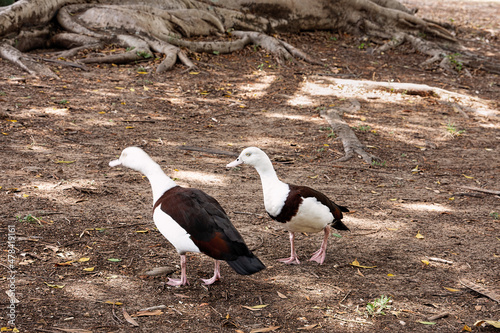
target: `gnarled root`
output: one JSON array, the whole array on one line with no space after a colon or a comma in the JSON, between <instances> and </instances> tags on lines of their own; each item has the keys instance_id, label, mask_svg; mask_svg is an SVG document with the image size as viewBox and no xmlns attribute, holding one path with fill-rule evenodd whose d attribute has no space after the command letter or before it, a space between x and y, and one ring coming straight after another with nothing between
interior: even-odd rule
<instances>
[{"instance_id":1,"label":"gnarled root","mask_svg":"<svg viewBox=\"0 0 500 333\"><path fill-rule=\"evenodd\" d=\"M59 77L55 74L47 67L40 64L35 61L30 57L24 54L17 49L6 43L2 43L0 46L0 57L10 61L14 64L18 66L25 71L32 75L52 78L59 79Z\"/></svg>"}]
</instances>

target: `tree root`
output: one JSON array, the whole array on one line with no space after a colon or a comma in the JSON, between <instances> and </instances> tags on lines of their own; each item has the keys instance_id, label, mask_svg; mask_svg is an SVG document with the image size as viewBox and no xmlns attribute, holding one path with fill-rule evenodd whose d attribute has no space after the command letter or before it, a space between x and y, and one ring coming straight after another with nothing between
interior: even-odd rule
<instances>
[{"instance_id":1,"label":"tree root","mask_svg":"<svg viewBox=\"0 0 500 333\"><path fill-rule=\"evenodd\" d=\"M309 63L322 64L293 46L270 35L282 31L292 32L304 30L342 30L391 40L377 49L382 52L408 42L417 50L431 57L420 66L430 66L436 63L447 71L463 70L462 64L500 73L500 65L487 60L479 61L458 47L453 33L448 30L449 26L414 16L416 10L407 8L397 0L316 0L305 6L300 0L275 1L271 7L266 1L220 0L216 1L182 0L143 0L139 6L132 0L20 0L14 4L0 11L0 36L6 38L9 33L21 31L16 37L17 47L24 51L34 47L41 47L54 29L47 29L48 24L54 16L67 33L59 34L51 39L50 44L70 49L58 55L65 57L75 56L79 51L89 48L99 48L111 42L134 49L121 55L85 58L82 63L102 62L123 63L143 60L151 57L153 51L165 54L165 58L157 69L157 73L172 69L178 59L190 69L195 66L180 49L184 47L196 52L219 53L228 53L243 49L247 44L259 45L273 54L281 66L290 60L301 59ZM197 36L220 36L233 29L239 30L230 33L231 40L221 41L191 41L185 39ZM18 55L14 56L8 51L2 51L5 55L17 60L17 64L34 75L38 70ZM33 24L33 20L46 28L44 33L23 33L21 28ZM453 46L445 46L418 38L418 33L424 33ZM38 75L48 75L46 69ZM456 53L465 53L457 59Z\"/></svg>"},{"instance_id":2,"label":"tree root","mask_svg":"<svg viewBox=\"0 0 500 333\"><path fill-rule=\"evenodd\" d=\"M292 60L295 58L303 59L307 62L321 65L321 63L314 60L306 54L289 44L285 42L275 38L259 32L237 31L233 31L231 35L244 39L248 38L249 42L254 44L259 45L270 52L276 56L279 64L283 64L287 60Z\"/></svg>"},{"instance_id":3,"label":"tree root","mask_svg":"<svg viewBox=\"0 0 500 333\"><path fill-rule=\"evenodd\" d=\"M25 71L34 76L38 76L47 77L55 79L59 79L59 77L55 74L48 68L40 64L35 61L30 57L25 55L15 48L3 42L0 46L0 57L10 61Z\"/></svg>"},{"instance_id":4,"label":"tree root","mask_svg":"<svg viewBox=\"0 0 500 333\"><path fill-rule=\"evenodd\" d=\"M328 81L329 84L340 87L350 87L358 91L381 90L389 91L395 93L403 93L413 95L432 96L441 101L449 103L452 102L457 104L450 105L459 106L464 110L475 116L494 118L500 117L500 111L488 105L492 102L484 100L477 97L470 96L423 84L404 83L392 82L384 82L356 80L327 78L323 76L314 76L313 79L319 79L323 81Z\"/></svg>"},{"instance_id":5,"label":"tree root","mask_svg":"<svg viewBox=\"0 0 500 333\"><path fill-rule=\"evenodd\" d=\"M127 63L146 59L154 57L149 47L148 43L141 39L128 35L118 35L116 39L119 44L127 46L130 50L124 53L120 54L116 54L103 57L94 57L82 59L81 58L80 62L85 63L116 63L114 64Z\"/></svg>"}]
</instances>

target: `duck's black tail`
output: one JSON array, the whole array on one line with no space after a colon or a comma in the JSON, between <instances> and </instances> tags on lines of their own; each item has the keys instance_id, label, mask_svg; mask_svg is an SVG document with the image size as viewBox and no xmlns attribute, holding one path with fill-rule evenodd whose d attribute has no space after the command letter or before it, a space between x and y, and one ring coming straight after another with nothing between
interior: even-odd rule
<instances>
[{"instance_id":1,"label":"duck's black tail","mask_svg":"<svg viewBox=\"0 0 500 333\"><path fill-rule=\"evenodd\" d=\"M254 255L250 252L250 256L239 256L236 260L228 261L227 262L238 274L244 275L248 275L256 273L264 269L265 265Z\"/></svg>"},{"instance_id":2,"label":"duck's black tail","mask_svg":"<svg viewBox=\"0 0 500 333\"><path fill-rule=\"evenodd\" d=\"M349 231L350 229L340 220L334 220L332 223L332 227L338 230L345 230Z\"/></svg>"},{"instance_id":3,"label":"duck's black tail","mask_svg":"<svg viewBox=\"0 0 500 333\"><path fill-rule=\"evenodd\" d=\"M340 209L342 212L349 212L349 209L347 207L343 206L337 205Z\"/></svg>"}]
</instances>

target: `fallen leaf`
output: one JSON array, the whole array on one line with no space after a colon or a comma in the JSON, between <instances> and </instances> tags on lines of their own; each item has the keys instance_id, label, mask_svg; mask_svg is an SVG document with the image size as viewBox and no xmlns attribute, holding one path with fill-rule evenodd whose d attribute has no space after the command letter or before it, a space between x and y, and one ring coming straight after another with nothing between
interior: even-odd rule
<instances>
[{"instance_id":1,"label":"fallen leaf","mask_svg":"<svg viewBox=\"0 0 500 333\"><path fill-rule=\"evenodd\" d=\"M280 292L278 290L277 292L278 296L283 299L287 299L287 296L286 296Z\"/></svg>"},{"instance_id":2,"label":"fallen leaf","mask_svg":"<svg viewBox=\"0 0 500 333\"><path fill-rule=\"evenodd\" d=\"M475 177L464 175L466 174L462 174L465 178L469 179L473 179Z\"/></svg>"},{"instance_id":3,"label":"fallen leaf","mask_svg":"<svg viewBox=\"0 0 500 333\"><path fill-rule=\"evenodd\" d=\"M44 282L46 285L52 288L55 288L60 289L64 288L64 285L48 284L50 283Z\"/></svg>"},{"instance_id":4,"label":"fallen leaf","mask_svg":"<svg viewBox=\"0 0 500 333\"><path fill-rule=\"evenodd\" d=\"M390 273L386 275L389 277L394 277L395 275Z\"/></svg>"},{"instance_id":5,"label":"fallen leaf","mask_svg":"<svg viewBox=\"0 0 500 333\"><path fill-rule=\"evenodd\" d=\"M338 238L342 238L343 236L339 234L335 233L331 233L331 235Z\"/></svg>"},{"instance_id":6,"label":"fallen leaf","mask_svg":"<svg viewBox=\"0 0 500 333\"><path fill-rule=\"evenodd\" d=\"M253 329L249 332L251 333L262 333L274 331L280 328L280 326L272 326L265 328L261 328Z\"/></svg>"},{"instance_id":7,"label":"fallen leaf","mask_svg":"<svg viewBox=\"0 0 500 333\"><path fill-rule=\"evenodd\" d=\"M140 311L130 316L135 317L150 316L154 316L164 314L162 313L164 312L159 309L151 311Z\"/></svg>"},{"instance_id":8,"label":"fallen leaf","mask_svg":"<svg viewBox=\"0 0 500 333\"><path fill-rule=\"evenodd\" d=\"M427 260L422 260L420 261L426 265L429 265L431 263Z\"/></svg>"},{"instance_id":9,"label":"fallen leaf","mask_svg":"<svg viewBox=\"0 0 500 333\"><path fill-rule=\"evenodd\" d=\"M248 309L252 311L258 311L268 306L268 304L260 304L262 305L248 306L241 306L244 308Z\"/></svg>"},{"instance_id":10,"label":"fallen leaf","mask_svg":"<svg viewBox=\"0 0 500 333\"><path fill-rule=\"evenodd\" d=\"M420 235L420 231L418 231L416 236L414 236L418 239L424 239L424 237L421 233Z\"/></svg>"},{"instance_id":11,"label":"fallen leaf","mask_svg":"<svg viewBox=\"0 0 500 333\"><path fill-rule=\"evenodd\" d=\"M61 263L57 263L54 265L59 266L68 266L72 265L73 262L75 262L75 260L70 260L72 261L69 261Z\"/></svg>"},{"instance_id":12,"label":"fallen leaf","mask_svg":"<svg viewBox=\"0 0 500 333\"><path fill-rule=\"evenodd\" d=\"M357 260L356 258L352 263L349 264L352 265L352 266L366 269L376 268L378 266L366 266L360 265L360 264Z\"/></svg>"},{"instance_id":13,"label":"fallen leaf","mask_svg":"<svg viewBox=\"0 0 500 333\"><path fill-rule=\"evenodd\" d=\"M496 328L500 328L500 321L486 320L481 320L474 323L474 326L481 326L486 323Z\"/></svg>"},{"instance_id":14,"label":"fallen leaf","mask_svg":"<svg viewBox=\"0 0 500 333\"><path fill-rule=\"evenodd\" d=\"M319 324L314 324L310 325L305 325L307 326L296 328L299 330L311 330L319 326Z\"/></svg>"},{"instance_id":15,"label":"fallen leaf","mask_svg":"<svg viewBox=\"0 0 500 333\"><path fill-rule=\"evenodd\" d=\"M83 257L79 259L78 262L86 262L90 261L90 257Z\"/></svg>"},{"instance_id":16,"label":"fallen leaf","mask_svg":"<svg viewBox=\"0 0 500 333\"><path fill-rule=\"evenodd\" d=\"M87 267L89 268L85 268L82 270L89 272L93 272L95 268L96 267Z\"/></svg>"},{"instance_id":17,"label":"fallen leaf","mask_svg":"<svg viewBox=\"0 0 500 333\"><path fill-rule=\"evenodd\" d=\"M472 330L468 325L464 325L463 329L462 330L462 331L466 331L471 332Z\"/></svg>"},{"instance_id":18,"label":"fallen leaf","mask_svg":"<svg viewBox=\"0 0 500 333\"><path fill-rule=\"evenodd\" d=\"M106 304L117 305L123 305L123 303L121 302L107 301L103 302Z\"/></svg>"},{"instance_id":19,"label":"fallen leaf","mask_svg":"<svg viewBox=\"0 0 500 333\"><path fill-rule=\"evenodd\" d=\"M56 329L64 332L73 333L91 333L93 332L85 329L72 329L60 328L56 328Z\"/></svg>"},{"instance_id":20,"label":"fallen leaf","mask_svg":"<svg viewBox=\"0 0 500 333\"><path fill-rule=\"evenodd\" d=\"M60 164L70 164L76 162L74 161L70 161L58 160L60 161L56 161L55 163Z\"/></svg>"},{"instance_id":21,"label":"fallen leaf","mask_svg":"<svg viewBox=\"0 0 500 333\"><path fill-rule=\"evenodd\" d=\"M445 287L443 288L451 292L458 292L461 290L452 288Z\"/></svg>"},{"instance_id":22,"label":"fallen leaf","mask_svg":"<svg viewBox=\"0 0 500 333\"><path fill-rule=\"evenodd\" d=\"M139 325L126 311L123 307L122 312L124 317L126 321L133 325L134 326L138 327Z\"/></svg>"},{"instance_id":23,"label":"fallen leaf","mask_svg":"<svg viewBox=\"0 0 500 333\"><path fill-rule=\"evenodd\" d=\"M146 233L150 230L136 230L136 233Z\"/></svg>"},{"instance_id":24,"label":"fallen leaf","mask_svg":"<svg viewBox=\"0 0 500 333\"><path fill-rule=\"evenodd\" d=\"M123 259L115 258L109 258L106 260L113 262L121 262L122 260Z\"/></svg>"},{"instance_id":25,"label":"fallen leaf","mask_svg":"<svg viewBox=\"0 0 500 333\"><path fill-rule=\"evenodd\" d=\"M437 323L435 322L420 321L417 322L425 325L434 325Z\"/></svg>"}]
</instances>

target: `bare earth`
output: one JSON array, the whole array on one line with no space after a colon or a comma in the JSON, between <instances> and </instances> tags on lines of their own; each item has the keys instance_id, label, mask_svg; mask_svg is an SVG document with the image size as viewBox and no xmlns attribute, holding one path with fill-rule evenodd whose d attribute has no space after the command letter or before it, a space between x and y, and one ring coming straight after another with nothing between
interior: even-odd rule
<instances>
[{"instance_id":1,"label":"bare earth","mask_svg":"<svg viewBox=\"0 0 500 333\"><path fill-rule=\"evenodd\" d=\"M405 47L380 55L372 54L370 46L352 36L335 33L314 32L280 37L324 61L324 67L297 63L281 69L263 49L250 47L239 53L227 55L190 54L200 71L188 73L180 66L165 75L153 74L159 61L122 66L92 66L88 71L49 64L62 80L54 81L33 79L1 60L0 105L0 199L2 223L2 290L9 290L8 224L15 228L15 266L16 328L21 332L104 332L298 332L347 332L498 331L491 326L474 327L478 320L500 320L500 201L497 195L469 189L500 190L500 161L499 76L479 70L455 74L417 66L426 58ZM188 255L188 287L166 287L166 275L151 277L145 272L167 265L178 276L179 255L152 225L150 183L135 171L107 166L126 146L141 145L180 185L201 188L218 200L267 269L252 276L239 276L223 262L221 281L206 288L198 280L212 275L213 261L204 255ZM247 146L261 146L274 161L279 176L287 182L314 187L351 210L343 220L351 230L331 237L326 261L322 266L307 260L320 245L323 234L297 235L297 246L302 265L288 266L275 261L289 255L288 234L265 214L259 177L250 166L226 171L225 165L236 157L219 152L238 153ZM420 15L439 20L454 20L466 48L499 61L499 2L446 2L446 8L432 8L433 1L414 1ZM357 158L341 163L335 160L343 156L342 144L319 111L343 105L353 99L360 103L360 110L343 116L369 151L382 161L372 166ZM406 91L370 90L330 82L334 78L427 84L466 96L449 99ZM368 316L366 305L384 294L393 300L384 315ZM0 327L8 326L9 296L1 292ZM466 95L475 98L483 107L469 106ZM137 315L141 309L162 305L166 307ZM134 329L126 314L133 317L140 327ZM120 52L111 46L102 52Z\"/></svg>"}]
</instances>

